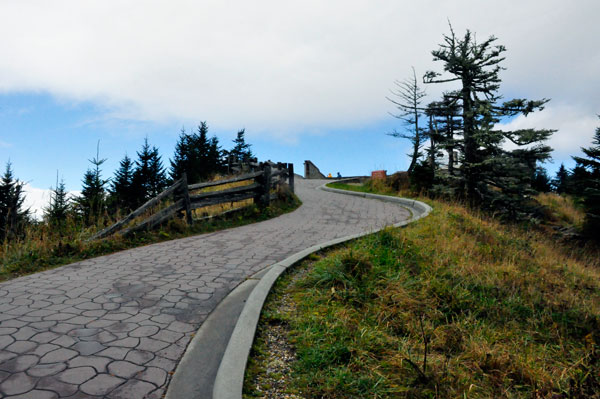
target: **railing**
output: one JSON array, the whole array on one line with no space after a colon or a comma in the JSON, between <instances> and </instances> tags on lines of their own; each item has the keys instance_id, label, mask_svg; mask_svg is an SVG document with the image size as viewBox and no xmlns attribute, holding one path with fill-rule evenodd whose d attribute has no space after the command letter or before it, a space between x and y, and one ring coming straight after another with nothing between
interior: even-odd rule
<instances>
[{"instance_id":1,"label":"railing","mask_svg":"<svg viewBox=\"0 0 600 399\"><path fill-rule=\"evenodd\" d=\"M274 163L270 162L256 164L255 171L231 178L210 182L205 182L188 185L186 174L167 189L148 201L121 220L95 234L90 240L106 237L120 231L120 235L126 235L143 230L149 230L174 217L179 213L185 212L186 221L189 225L193 224L192 210L208 206L253 199L255 204L262 208L268 207L272 198L271 190L286 182L294 193L294 178L293 163ZM173 204L159 211L133 226L125 228L129 223L169 197L173 195ZM246 181L253 180L250 184L218 191L205 192L190 195L190 192L205 188Z\"/></svg>"}]
</instances>

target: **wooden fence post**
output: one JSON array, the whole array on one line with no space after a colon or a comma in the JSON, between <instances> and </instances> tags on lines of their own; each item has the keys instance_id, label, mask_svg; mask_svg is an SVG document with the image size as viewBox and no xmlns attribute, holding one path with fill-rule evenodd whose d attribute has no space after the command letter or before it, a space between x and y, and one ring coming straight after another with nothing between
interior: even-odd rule
<instances>
[{"instance_id":1,"label":"wooden fence post","mask_svg":"<svg viewBox=\"0 0 600 399\"><path fill-rule=\"evenodd\" d=\"M292 193L294 193L294 172L293 163L289 163L287 164L288 174L288 184Z\"/></svg>"},{"instance_id":2,"label":"wooden fence post","mask_svg":"<svg viewBox=\"0 0 600 399\"><path fill-rule=\"evenodd\" d=\"M271 165L267 163L265 165L263 178L264 176L264 193L263 206L267 208L270 204L270 192L272 183L271 170Z\"/></svg>"},{"instance_id":3,"label":"wooden fence post","mask_svg":"<svg viewBox=\"0 0 600 399\"><path fill-rule=\"evenodd\" d=\"M254 202L262 209L269 206L270 200L271 173L271 166L267 163L261 163L260 167L263 172L261 176L257 179L257 183L260 184L260 188L257 192L257 194L254 198Z\"/></svg>"},{"instance_id":4,"label":"wooden fence post","mask_svg":"<svg viewBox=\"0 0 600 399\"><path fill-rule=\"evenodd\" d=\"M253 199L255 204L260 207L262 208L262 200L264 189L264 173L255 178L255 183L259 184L260 188L257 189L255 197ZM264 171L264 163L260 162L262 163L259 163L258 169Z\"/></svg>"},{"instance_id":5,"label":"wooden fence post","mask_svg":"<svg viewBox=\"0 0 600 399\"><path fill-rule=\"evenodd\" d=\"M191 204L188 187L187 178L186 172L183 172L181 180L180 192L183 200L184 200L184 207L186 215L186 221L188 225L192 225L193 222L191 210Z\"/></svg>"}]
</instances>

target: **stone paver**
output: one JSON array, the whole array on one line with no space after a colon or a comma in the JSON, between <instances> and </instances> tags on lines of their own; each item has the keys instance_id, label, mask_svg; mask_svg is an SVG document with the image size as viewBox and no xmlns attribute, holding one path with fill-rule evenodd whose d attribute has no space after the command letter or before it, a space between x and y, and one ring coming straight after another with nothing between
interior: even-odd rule
<instances>
[{"instance_id":1,"label":"stone paver","mask_svg":"<svg viewBox=\"0 0 600 399\"><path fill-rule=\"evenodd\" d=\"M124 378L130 378L144 370L144 367L135 364L130 362L124 361L115 361L108 365L108 370L111 375L113 375Z\"/></svg>"},{"instance_id":2,"label":"stone paver","mask_svg":"<svg viewBox=\"0 0 600 399\"><path fill-rule=\"evenodd\" d=\"M396 204L315 190L323 181L297 179L297 192L304 205L296 211L268 221L213 233L146 246L84 261L52 270L16 279L0 284L0 397L46 398L69 397L76 398L93 397L140 399L147 397L160 398L165 391L170 377L193 335L208 315L229 292L247 277L307 247L336 238L370 230L407 219L410 213Z\"/></svg>"},{"instance_id":3,"label":"stone paver","mask_svg":"<svg viewBox=\"0 0 600 399\"><path fill-rule=\"evenodd\" d=\"M84 383L80 386L80 390L86 394L99 396L100 395L106 395L116 388L118 386L122 384L126 380L107 374L99 374L88 381Z\"/></svg>"},{"instance_id":4,"label":"stone paver","mask_svg":"<svg viewBox=\"0 0 600 399\"><path fill-rule=\"evenodd\" d=\"M97 374L95 370L91 367L79 367L75 368L71 368L62 372L57 376L58 380L63 382L72 384L79 385L92 378Z\"/></svg>"}]
</instances>

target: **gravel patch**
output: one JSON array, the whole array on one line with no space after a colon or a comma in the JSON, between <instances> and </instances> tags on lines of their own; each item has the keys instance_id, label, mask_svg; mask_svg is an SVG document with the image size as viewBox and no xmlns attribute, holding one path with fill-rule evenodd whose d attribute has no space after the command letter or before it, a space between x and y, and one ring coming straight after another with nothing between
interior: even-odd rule
<instances>
[{"instance_id":1,"label":"gravel patch","mask_svg":"<svg viewBox=\"0 0 600 399\"><path fill-rule=\"evenodd\" d=\"M261 342L262 346L261 352L264 358L258 372L251 381L251 385L254 391L252 395L244 395L244 398L287 399L304 399L304 397L290 391L290 386L292 366L296 360L295 350L288 339L289 331L286 323L267 322L263 324L255 342ZM277 314L283 316L293 313L296 309L295 304L289 293L285 292L267 300L273 302L272 311ZM305 267L300 270L295 271L286 287L290 287L308 271Z\"/></svg>"}]
</instances>

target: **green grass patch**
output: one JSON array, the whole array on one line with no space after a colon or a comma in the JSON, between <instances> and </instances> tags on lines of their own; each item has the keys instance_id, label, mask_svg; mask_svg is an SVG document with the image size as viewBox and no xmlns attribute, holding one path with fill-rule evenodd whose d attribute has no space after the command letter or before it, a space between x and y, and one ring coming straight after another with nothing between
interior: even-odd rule
<instances>
[{"instance_id":1,"label":"green grass patch","mask_svg":"<svg viewBox=\"0 0 600 399\"><path fill-rule=\"evenodd\" d=\"M359 192L379 194L392 195L397 194L390 187L386 185L384 181L374 180L367 180L366 184L351 184L339 182L335 182L329 183L325 186L332 188L353 191Z\"/></svg>"},{"instance_id":2,"label":"green grass patch","mask_svg":"<svg viewBox=\"0 0 600 399\"><path fill-rule=\"evenodd\" d=\"M573 257L541 232L504 225L493 219L455 204L434 201L431 215L403 229L388 229L337 248L318 260L309 260L299 267L301 278L283 281L272 296L290 295L296 305L291 310L279 311L266 307L269 318L284 320L288 327L288 338L296 350L296 357L289 380L290 389L308 398L599 398L600 391L600 270L577 257ZM252 372L255 379L262 371L255 367Z\"/></svg>"},{"instance_id":3,"label":"green grass patch","mask_svg":"<svg viewBox=\"0 0 600 399\"><path fill-rule=\"evenodd\" d=\"M372 193L372 191L369 187L362 185L357 185L345 183L333 182L335 183L330 183L326 184L326 186L332 188L359 192Z\"/></svg>"}]
</instances>

